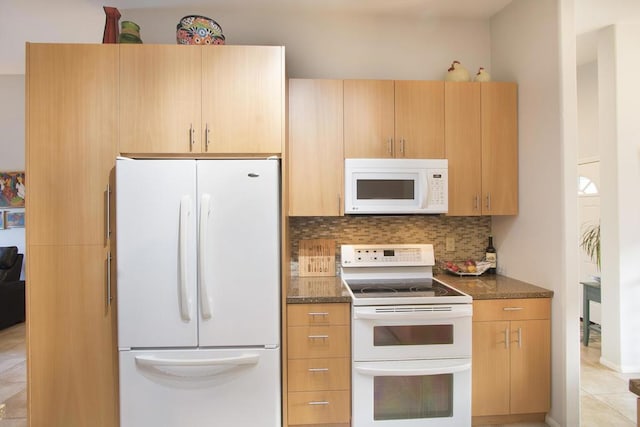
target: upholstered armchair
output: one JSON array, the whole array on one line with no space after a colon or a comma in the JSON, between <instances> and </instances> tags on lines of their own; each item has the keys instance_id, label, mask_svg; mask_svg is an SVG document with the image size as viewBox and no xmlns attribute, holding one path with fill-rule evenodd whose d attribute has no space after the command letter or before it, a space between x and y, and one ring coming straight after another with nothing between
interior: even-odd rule
<instances>
[{"instance_id":1,"label":"upholstered armchair","mask_svg":"<svg viewBox=\"0 0 640 427\"><path fill-rule=\"evenodd\" d=\"M18 281L20 278L23 260L23 254L18 253L18 248L14 246L7 247L0 247L0 282Z\"/></svg>"},{"instance_id":2,"label":"upholstered armchair","mask_svg":"<svg viewBox=\"0 0 640 427\"><path fill-rule=\"evenodd\" d=\"M0 247L0 330L18 323L24 322L25 318L25 282L20 280L23 260L23 254L18 253L18 249L14 246L8 247Z\"/></svg>"}]
</instances>

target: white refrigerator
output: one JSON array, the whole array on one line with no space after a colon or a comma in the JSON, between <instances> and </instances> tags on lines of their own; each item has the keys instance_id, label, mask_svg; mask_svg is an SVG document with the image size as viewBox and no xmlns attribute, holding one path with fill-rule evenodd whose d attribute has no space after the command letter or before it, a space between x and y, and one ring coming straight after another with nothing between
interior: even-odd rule
<instances>
[{"instance_id":1,"label":"white refrigerator","mask_svg":"<svg viewBox=\"0 0 640 427\"><path fill-rule=\"evenodd\" d=\"M280 226L279 161L270 159L240 160L143 160L117 159L116 166L117 295L121 427L189 427L212 426L281 427L280 315Z\"/></svg>"}]
</instances>

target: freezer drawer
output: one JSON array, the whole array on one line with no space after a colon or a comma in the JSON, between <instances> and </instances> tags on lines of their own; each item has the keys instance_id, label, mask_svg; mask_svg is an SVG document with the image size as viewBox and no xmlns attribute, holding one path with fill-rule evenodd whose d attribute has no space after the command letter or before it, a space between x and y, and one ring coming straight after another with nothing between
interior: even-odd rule
<instances>
[{"instance_id":1,"label":"freezer drawer","mask_svg":"<svg viewBox=\"0 0 640 427\"><path fill-rule=\"evenodd\" d=\"M201 427L214 425L225 426L281 427L280 349L246 349L127 351L120 351L120 427Z\"/></svg>"}]
</instances>

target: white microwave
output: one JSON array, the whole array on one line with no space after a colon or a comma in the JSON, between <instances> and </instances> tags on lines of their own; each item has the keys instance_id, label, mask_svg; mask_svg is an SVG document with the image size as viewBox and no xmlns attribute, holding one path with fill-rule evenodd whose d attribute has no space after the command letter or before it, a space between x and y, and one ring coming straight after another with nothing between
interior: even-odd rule
<instances>
[{"instance_id":1,"label":"white microwave","mask_svg":"<svg viewBox=\"0 0 640 427\"><path fill-rule=\"evenodd\" d=\"M448 161L444 159L345 159L345 214L439 214L448 212Z\"/></svg>"}]
</instances>

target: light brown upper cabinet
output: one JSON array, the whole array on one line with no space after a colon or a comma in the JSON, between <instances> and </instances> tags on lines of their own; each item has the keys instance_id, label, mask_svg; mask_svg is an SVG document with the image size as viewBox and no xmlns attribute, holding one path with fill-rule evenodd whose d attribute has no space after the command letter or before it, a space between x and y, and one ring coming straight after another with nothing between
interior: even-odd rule
<instances>
[{"instance_id":1,"label":"light brown upper cabinet","mask_svg":"<svg viewBox=\"0 0 640 427\"><path fill-rule=\"evenodd\" d=\"M517 101L517 85L513 83L505 83L494 82L481 84L482 143L482 157L483 215L516 215L518 211L518 124Z\"/></svg>"},{"instance_id":2,"label":"light brown upper cabinet","mask_svg":"<svg viewBox=\"0 0 640 427\"><path fill-rule=\"evenodd\" d=\"M444 158L444 82L440 81L348 80L344 80L344 141L346 158Z\"/></svg>"},{"instance_id":3,"label":"light brown upper cabinet","mask_svg":"<svg viewBox=\"0 0 640 427\"><path fill-rule=\"evenodd\" d=\"M285 89L284 68L284 48L277 46L215 46L214 49L203 48L202 53L203 74L202 85L202 98L205 152L222 153L237 153L276 154L282 151L284 128Z\"/></svg>"},{"instance_id":4,"label":"light brown upper cabinet","mask_svg":"<svg viewBox=\"0 0 640 427\"><path fill-rule=\"evenodd\" d=\"M449 164L449 215L458 216L487 215L518 215L518 149L517 84L508 82L468 83L445 82L445 136L446 154Z\"/></svg>"},{"instance_id":5,"label":"light brown upper cabinet","mask_svg":"<svg viewBox=\"0 0 640 427\"><path fill-rule=\"evenodd\" d=\"M120 153L181 154L209 153L214 154L279 154L282 150L284 119L284 48L276 46L193 46L171 45L120 45L121 58L120 77L121 112Z\"/></svg>"},{"instance_id":6,"label":"light brown upper cabinet","mask_svg":"<svg viewBox=\"0 0 640 427\"><path fill-rule=\"evenodd\" d=\"M288 152L289 170L289 216L340 216L342 213L343 191L343 81L337 80L289 79L289 148Z\"/></svg>"}]
</instances>

